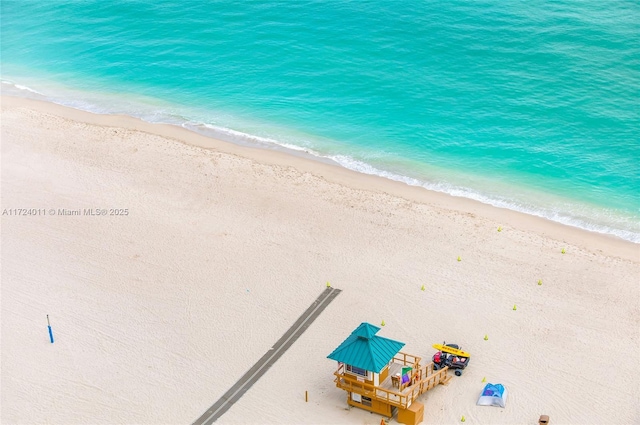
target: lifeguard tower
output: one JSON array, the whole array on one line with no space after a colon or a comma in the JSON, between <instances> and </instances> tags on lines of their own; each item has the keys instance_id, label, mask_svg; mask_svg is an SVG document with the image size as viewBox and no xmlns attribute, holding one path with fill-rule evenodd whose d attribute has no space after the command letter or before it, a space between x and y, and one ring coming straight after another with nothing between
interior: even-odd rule
<instances>
[{"instance_id":1,"label":"lifeguard tower","mask_svg":"<svg viewBox=\"0 0 640 425\"><path fill-rule=\"evenodd\" d=\"M424 405L416 400L420 395L439 384L447 384L451 378L447 373L447 366L435 372L432 362L423 367L419 364L422 358L400 352L405 343L375 335L381 329L364 321L351 334L348 338L327 357L338 362L338 370L334 373L336 386L346 391L348 404L392 418L396 413L398 422L409 425L416 425L423 421Z\"/></svg>"}]
</instances>

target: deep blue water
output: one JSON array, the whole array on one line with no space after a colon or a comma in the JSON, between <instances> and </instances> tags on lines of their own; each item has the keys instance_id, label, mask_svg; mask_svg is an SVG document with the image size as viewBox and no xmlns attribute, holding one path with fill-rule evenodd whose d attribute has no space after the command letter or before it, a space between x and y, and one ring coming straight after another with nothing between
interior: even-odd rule
<instances>
[{"instance_id":1,"label":"deep blue water","mask_svg":"<svg viewBox=\"0 0 640 425\"><path fill-rule=\"evenodd\" d=\"M425 1L353 1L341 0L249 2L208 1L60 1L2 0L0 59L3 92L46 99L91 111L127 113L153 122L169 122L231 141L269 146L282 145L334 160L343 166L529 213L640 242L640 4L634 1Z\"/></svg>"}]
</instances>

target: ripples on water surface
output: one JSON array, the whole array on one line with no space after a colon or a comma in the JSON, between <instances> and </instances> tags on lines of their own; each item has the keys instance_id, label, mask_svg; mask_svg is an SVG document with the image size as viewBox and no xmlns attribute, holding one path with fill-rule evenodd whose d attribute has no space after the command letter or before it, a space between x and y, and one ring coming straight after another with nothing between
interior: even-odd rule
<instances>
[{"instance_id":1,"label":"ripples on water surface","mask_svg":"<svg viewBox=\"0 0 640 425\"><path fill-rule=\"evenodd\" d=\"M94 111L128 113L154 122L170 122L233 141L266 145L276 143L330 158L345 166L544 217L640 242L640 109L637 102L640 97L640 7L636 1L528 2L478 1L312 1L246 2L200 1L181 2L29 1L2 1L2 91L38 97L28 87L57 102Z\"/></svg>"}]
</instances>

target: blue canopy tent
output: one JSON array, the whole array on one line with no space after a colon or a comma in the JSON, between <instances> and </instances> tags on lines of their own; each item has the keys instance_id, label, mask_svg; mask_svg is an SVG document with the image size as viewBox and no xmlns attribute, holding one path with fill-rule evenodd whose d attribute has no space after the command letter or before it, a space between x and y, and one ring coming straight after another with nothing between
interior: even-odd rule
<instances>
[{"instance_id":1,"label":"blue canopy tent","mask_svg":"<svg viewBox=\"0 0 640 425\"><path fill-rule=\"evenodd\" d=\"M488 383L484 388L478 400L477 405L484 406L492 406L505 407L507 394L507 390L503 385L499 384L494 384Z\"/></svg>"}]
</instances>

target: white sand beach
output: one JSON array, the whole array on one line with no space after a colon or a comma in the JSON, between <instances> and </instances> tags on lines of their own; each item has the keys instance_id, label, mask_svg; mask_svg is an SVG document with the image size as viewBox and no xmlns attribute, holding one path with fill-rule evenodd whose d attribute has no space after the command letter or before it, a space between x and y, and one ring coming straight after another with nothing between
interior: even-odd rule
<instances>
[{"instance_id":1,"label":"white sand beach","mask_svg":"<svg viewBox=\"0 0 640 425\"><path fill-rule=\"evenodd\" d=\"M178 127L146 123L129 117L97 115L33 100L3 97L1 117L1 423L8 424L190 424L227 391L280 337L324 289L327 281L343 291L278 361L218 422L224 424L379 424L381 417L346 405L346 393L333 385L336 362L325 358L363 321L384 326L378 334L407 343L403 350L429 361L435 351L431 346L444 340L461 345L473 357L465 374L424 394L424 424L456 424L464 414L467 424L535 424L542 413L550 416L552 424L638 424L640 407L640 246L615 238L352 171L286 153L239 146L207 138ZM506 408L475 406L484 380L505 385L509 392ZM107 216L83 215L84 209L107 210ZM52 345L47 334L47 313L56 339ZM17 209L38 209L37 215L20 215Z\"/></svg>"}]
</instances>

